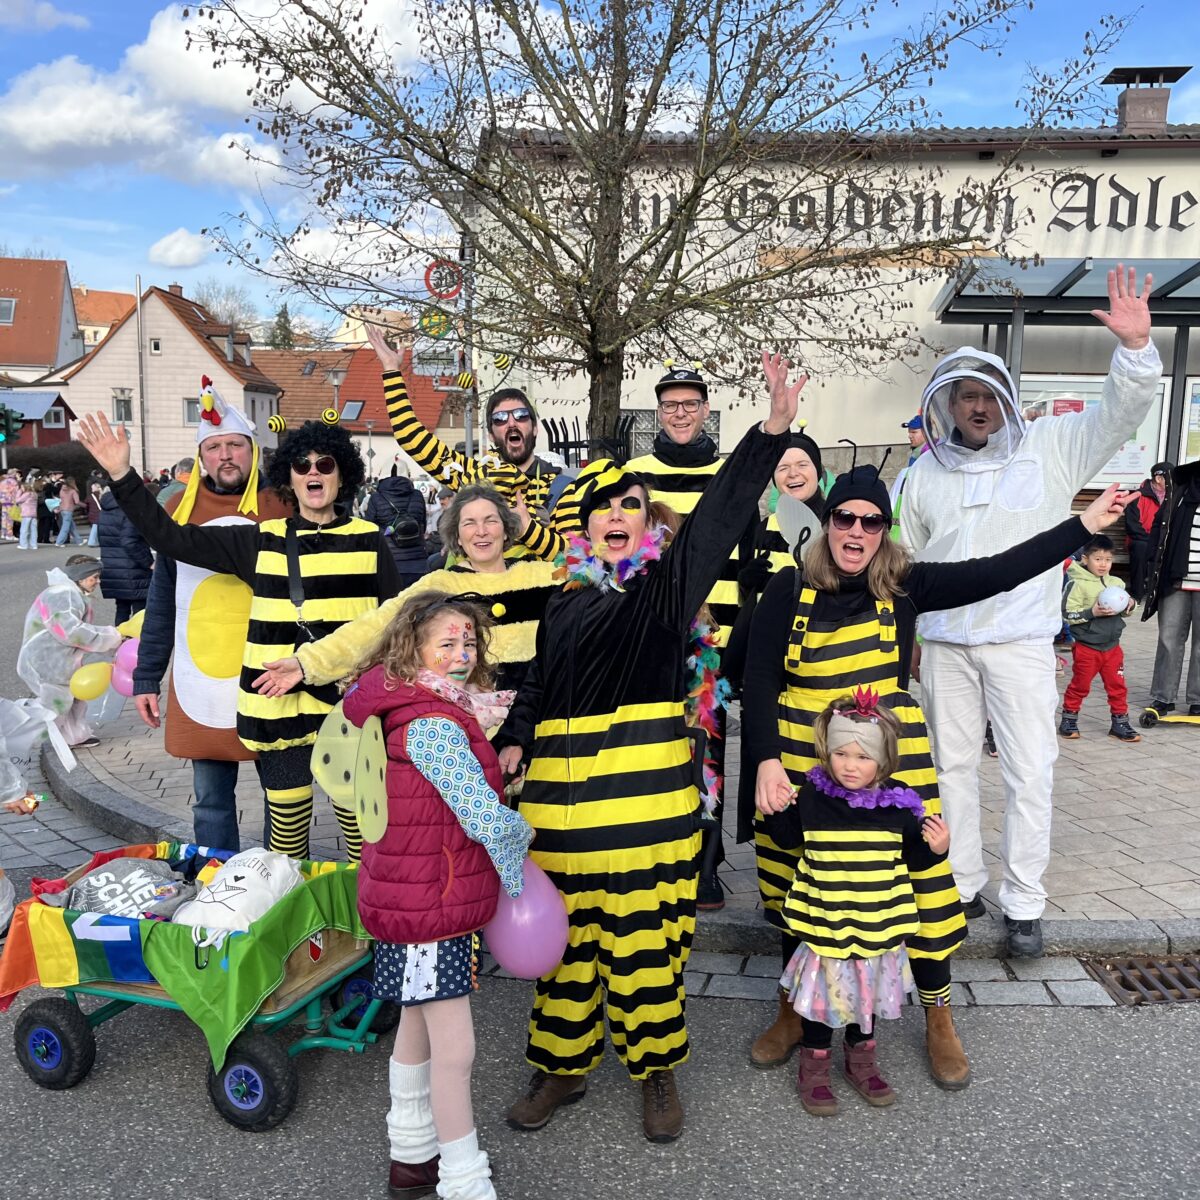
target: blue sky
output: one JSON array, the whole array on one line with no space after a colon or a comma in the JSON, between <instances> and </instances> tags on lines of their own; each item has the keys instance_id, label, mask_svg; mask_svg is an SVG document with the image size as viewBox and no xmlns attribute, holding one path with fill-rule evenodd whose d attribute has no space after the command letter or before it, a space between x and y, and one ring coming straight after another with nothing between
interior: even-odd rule
<instances>
[{"instance_id":1,"label":"blue sky","mask_svg":"<svg viewBox=\"0 0 1200 1200\"><path fill-rule=\"evenodd\" d=\"M182 6L131 0L0 0L0 243L16 254L30 246L68 260L74 283L130 292L140 271L144 284L189 283L211 275L248 286L265 313L279 303L268 284L227 267L199 238L199 230L254 202L260 185L241 154L226 148L231 135L249 136L242 107L245 85L219 76L198 54L184 50ZM1026 62L1047 66L1076 51L1086 25L1100 10L1073 0L1038 0L1033 11L1021 16L1002 58L965 51L931 94L949 125L1010 124L1020 119L1013 105ZM1174 1L1146 6L1107 66L1175 63L1181 46L1199 60L1172 97L1171 120L1200 122L1200 3ZM925 7L905 0L896 14L881 3L875 36L885 37Z\"/></svg>"}]
</instances>

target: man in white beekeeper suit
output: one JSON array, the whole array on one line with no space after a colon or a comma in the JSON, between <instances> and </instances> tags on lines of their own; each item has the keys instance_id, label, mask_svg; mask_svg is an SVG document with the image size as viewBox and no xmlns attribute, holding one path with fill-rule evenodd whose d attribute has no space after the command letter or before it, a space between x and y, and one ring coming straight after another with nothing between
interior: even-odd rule
<instances>
[{"instance_id":1,"label":"man in white beekeeper suit","mask_svg":"<svg viewBox=\"0 0 1200 1200\"><path fill-rule=\"evenodd\" d=\"M1080 412L1025 423L1020 414L1017 389L1000 358L968 347L941 358L923 395L922 417L931 448L908 471L901 537L916 552L929 546L929 557L952 562L997 554L1068 517L1075 494L1090 481L1144 420L1156 394L1163 367L1150 337L1150 274L1139 296L1134 269L1108 272L1109 312L1092 311L1118 340L1100 403ZM968 918L986 915L979 893L989 880L981 843L978 771L986 720L990 716L998 748L1005 795L1000 894L1010 957L1038 957L1043 949L1041 918L1047 898L1041 881L1049 859L1053 769L1058 752L1054 712L1058 701L1052 640L1060 627L1061 570L1056 569L996 597L974 605L921 615L917 629L924 640L921 669L923 701L933 740L943 810L951 831L950 861Z\"/></svg>"}]
</instances>

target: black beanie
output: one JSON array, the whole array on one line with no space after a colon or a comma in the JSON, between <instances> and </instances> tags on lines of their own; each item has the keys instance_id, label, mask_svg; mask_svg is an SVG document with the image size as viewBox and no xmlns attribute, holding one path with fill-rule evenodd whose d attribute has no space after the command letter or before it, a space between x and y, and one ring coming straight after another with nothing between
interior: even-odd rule
<instances>
[{"instance_id":1,"label":"black beanie","mask_svg":"<svg viewBox=\"0 0 1200 1200\"><path fill-rule=\"evenodd\" d=\"M874 466L858 466L848 472L838 476L826 497L824 520L828 521L831 511L851 500L861 500L873 503L890 523L892 518L892 509L889 494L879 475L879 469Z\"/></svg>"},{"instance_id":2,"label":"black beanie","mask_svg":"<svg viewBox=\"0 0 1200 1200\"><path fill-rule=\"evenodd\" d=\"M816 470L817 479L819 485L823 472L822 461L820 448L813 439L802 430L791 430L789 441L789 448L796 448L805 452L811 460Z\"/></svg>"}]
</instances>

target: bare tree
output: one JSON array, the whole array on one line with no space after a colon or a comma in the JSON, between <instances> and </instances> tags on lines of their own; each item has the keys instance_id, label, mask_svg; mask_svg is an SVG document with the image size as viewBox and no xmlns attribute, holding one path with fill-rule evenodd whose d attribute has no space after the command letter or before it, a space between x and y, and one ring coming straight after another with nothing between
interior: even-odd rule
<instances>
[{"instance_id":1,"label":"bare tree","mask_svg":"<svg viewBox=\"0 0 1200 1200\"><path fill-rule=\"evenodd\" d=\"M192 290L190 298L200 303L218 322L231 325L235 330L245 332L258 323L258 312L249 291L245 286L229 282L223 282L215 276L208 276L198 281Z\"/></svg>"},{"instance_id":2,"label":"bare tree","mask_svg":"<svg viewBox=\"0 0 1200 1200\"><path fill-rule=\"evenodd\" d=\"M776 345L812 369L869 370L919 349L902 284L970 253L1008 254L1025 215L1012 190L1025 165L1019 151L1000 154L973 176L929 166L928 129L938 119L926 99L956 47L995 50L1029 0L972 0L931 6L876 53L861 35L878 18L898 22L899 0L504 0L458 5L431 0L386 7L363 0L293 0L270 10L251 0L224 0L193 37L218 63L251 67L258 131L271 139L295 192L310 202L299 219L237 217L216 234L233 259L339 309L363 301L427 312L424 268L432 259L464 260L471 305L452 320L485 353L510 354L543 373L588 375L592 436L612 429L624 380L640 365L670 357L702 361L709 372L738 383L757 345ZM1092 67L1116 42L1125 22L1103 17L1077 56L1055 72L1032 72L1022 97L1025 125L1035 131L1088 111Z\"/></svg>"}]
</instances>

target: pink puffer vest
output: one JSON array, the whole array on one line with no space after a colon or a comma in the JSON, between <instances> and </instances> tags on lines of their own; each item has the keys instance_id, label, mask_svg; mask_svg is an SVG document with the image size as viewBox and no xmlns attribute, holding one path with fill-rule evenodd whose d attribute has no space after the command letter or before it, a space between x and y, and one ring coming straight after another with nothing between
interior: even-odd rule
<instances>
[{"instance_id":1,"label":"pink puffer vest","mask_svg":"<svg viewBox=\"0 0 1200 1200\"><path fill-rule=\"evenodd\" d=\"M502 795L503 783L497 756L476 720L450 702L417 685L400 683L389 690L382 667L374 667L345 696L344 713L358 726L373 714L382 718L389 761L387 770L388 828L379 843L364 843L358 883L358 906L363 925L378 940L396 943L419 943L441 940L480 929L495 914L500 880L485 849L466 835L454 814L433 785L416 769L406 751L406 727L418 717L438 715L448 718L464 729L489 784Z\"/></svg>"}]
</instances>

